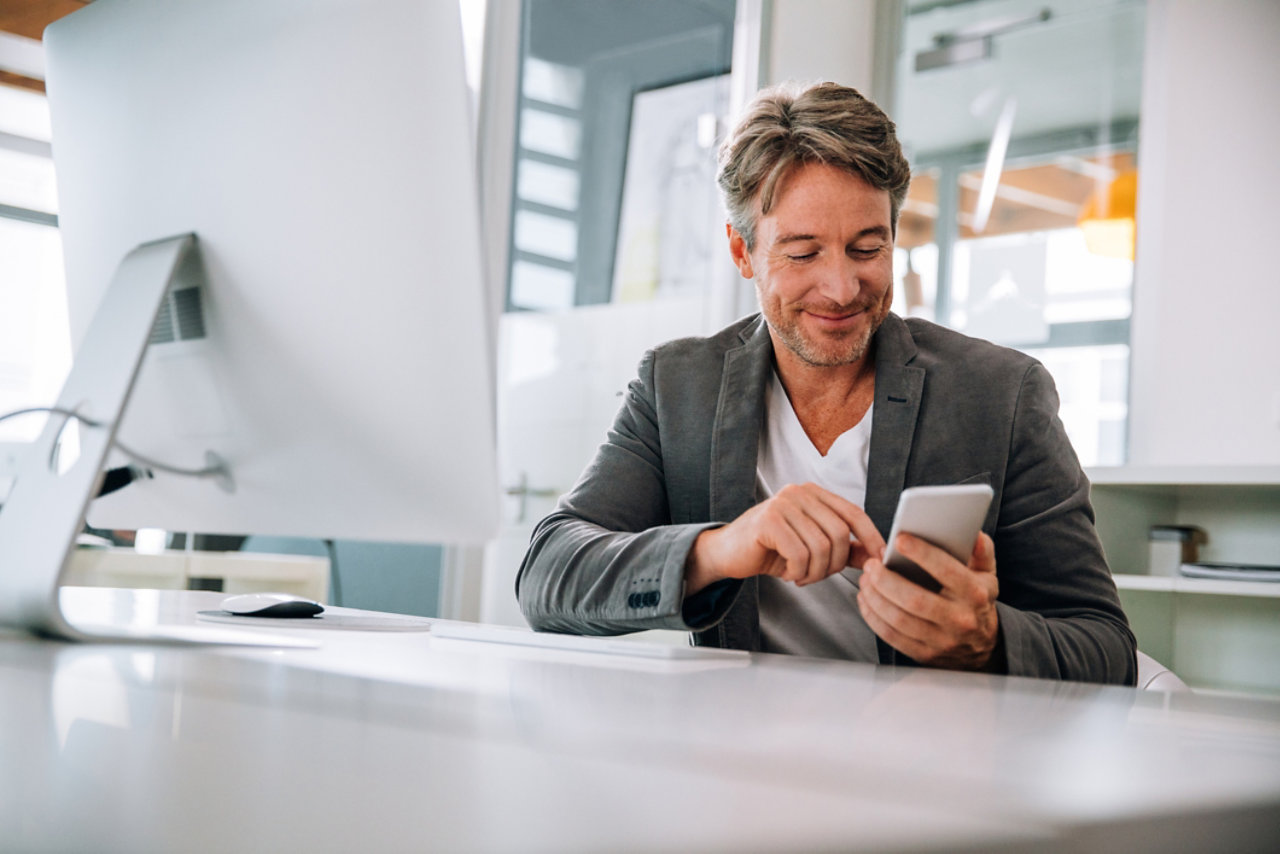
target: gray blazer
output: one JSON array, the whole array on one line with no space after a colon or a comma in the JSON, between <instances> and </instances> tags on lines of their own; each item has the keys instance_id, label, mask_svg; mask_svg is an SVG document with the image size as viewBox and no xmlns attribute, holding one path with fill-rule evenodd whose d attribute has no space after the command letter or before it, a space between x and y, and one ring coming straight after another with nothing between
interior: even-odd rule
<instances>
[{"instance_id":1,"label":"gray blazer","mask_svg":"<svg viewBox=\"0 0 1280 854\"><path fill-rule=\"evenodd\" d=\"M904 320L890 313L875 336L876 384L865 512L887 537L900 491L914 485L987 482L996 492L983 527L995 543L999 587L998 614L1008 674L1133 685L1136 677L1135 645L1094 528L1089 485L1057 416L1058 400L1052 379L1040 363L1025 355L916 319ZM694 626L686 622L682 575L692 543L701 531L734 520L755 503L756 461L774 349L765 322L756 314L710 337L673 341L645 354L608 437L576 485L536 529L515 586L523 612L536 629L586 634L614 634L658 627L694 631L698 644L755 650L760 648L757 581L724 582L718 604ZM879 640L880 663L913 663Z\"/></svg>"}]
</instances>

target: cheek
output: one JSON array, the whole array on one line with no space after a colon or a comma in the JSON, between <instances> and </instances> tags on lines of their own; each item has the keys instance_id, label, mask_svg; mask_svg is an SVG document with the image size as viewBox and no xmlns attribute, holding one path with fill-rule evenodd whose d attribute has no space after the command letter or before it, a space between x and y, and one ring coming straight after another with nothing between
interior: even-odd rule
<instances>
[{"instance_id":1,"label":"cheek","mask_svg":"<svg viewBox=\"0 0 1280 854\"><path fill-rule=\"evenodd\" d=\"M767 273L759 275L756 280L763 293L767 293L772 300L781 303L788 303L793 302L803 296L808 287L802 272L792 267L773 267Z\"/></svg>"},{"instance_id":2,"label":"cheek","mask_svg":"<svg viewBox=\"0 0 1280 854\"><path fill-rule=\"evenodd\" d=\"M876 274L877 278L889 284L892 284L894 271L893 257L890 251L885 257L877 261L877 270Z\"/></svg>"},{"instance_id":3,"label":"cheek","mask_svg":"<svg viewBox=\"0 0 1280 854\"><path fill-rule=\"evenodd\" d=\"M893 269L892 260L880 265L873 275L872 280L875 284L876 289L881 292L887 297L891 296L894 284Z\"/></svg>"}]
</instances>

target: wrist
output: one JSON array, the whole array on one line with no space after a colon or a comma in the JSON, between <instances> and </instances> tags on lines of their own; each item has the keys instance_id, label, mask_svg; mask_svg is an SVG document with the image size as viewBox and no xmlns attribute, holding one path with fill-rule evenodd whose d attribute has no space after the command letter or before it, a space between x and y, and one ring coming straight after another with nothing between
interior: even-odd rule
<instances>
[{"instance_id":1,"label":"wrist","mask_svg":"<svg viewBox=\"0 0 1280 854\"><path fill-rule=\"evenodd\" d=\"M715 538L720 529L710 529L700 533L695 540L686 560L684 578L684 591L686 596L691 596L714 583L728 577L714 569L714 563L710 558Z\"/></svg>"}]
</instances>

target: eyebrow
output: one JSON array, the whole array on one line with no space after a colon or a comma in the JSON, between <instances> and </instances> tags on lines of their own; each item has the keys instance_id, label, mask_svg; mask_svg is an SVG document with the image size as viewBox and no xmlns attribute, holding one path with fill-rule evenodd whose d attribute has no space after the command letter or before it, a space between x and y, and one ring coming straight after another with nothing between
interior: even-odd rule
<instances>
[{"instance_id":1,"label":"eyebrow","mask_svg":"<svg viewBox=\"0 0 1280 854\"><path fill-rule=\"evenodd\" d=\"M804 233L783 234L773 241L773 245L778 246L796 242L817 240L816 235ZM872 226L861 231L852 239L856 241L872 235L886 239L891 235L889 229L884 226Z\"/></svg>"}]
</instances>

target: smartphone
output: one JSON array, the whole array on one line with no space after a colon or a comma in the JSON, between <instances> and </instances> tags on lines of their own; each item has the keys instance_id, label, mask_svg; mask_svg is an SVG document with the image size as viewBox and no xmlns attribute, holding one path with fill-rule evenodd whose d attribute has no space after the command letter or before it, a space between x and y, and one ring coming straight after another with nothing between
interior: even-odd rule
<instances>
[{"instance_id":1,"label":"smartphone","mask_svg":"<svg viewBox=\"0 0 1280 854\"><path fill-rule=\"evenodd\" d=\"M963 484L957 485L912 487L902 491L892 525L884 560L886 566L930 591L937 592L942 586L921 567L895 550L894 544L899 533L910 533L943 549L966 565L970 558L993 495L993 489L985 484Z\"/></svg>"}]
</instances>

